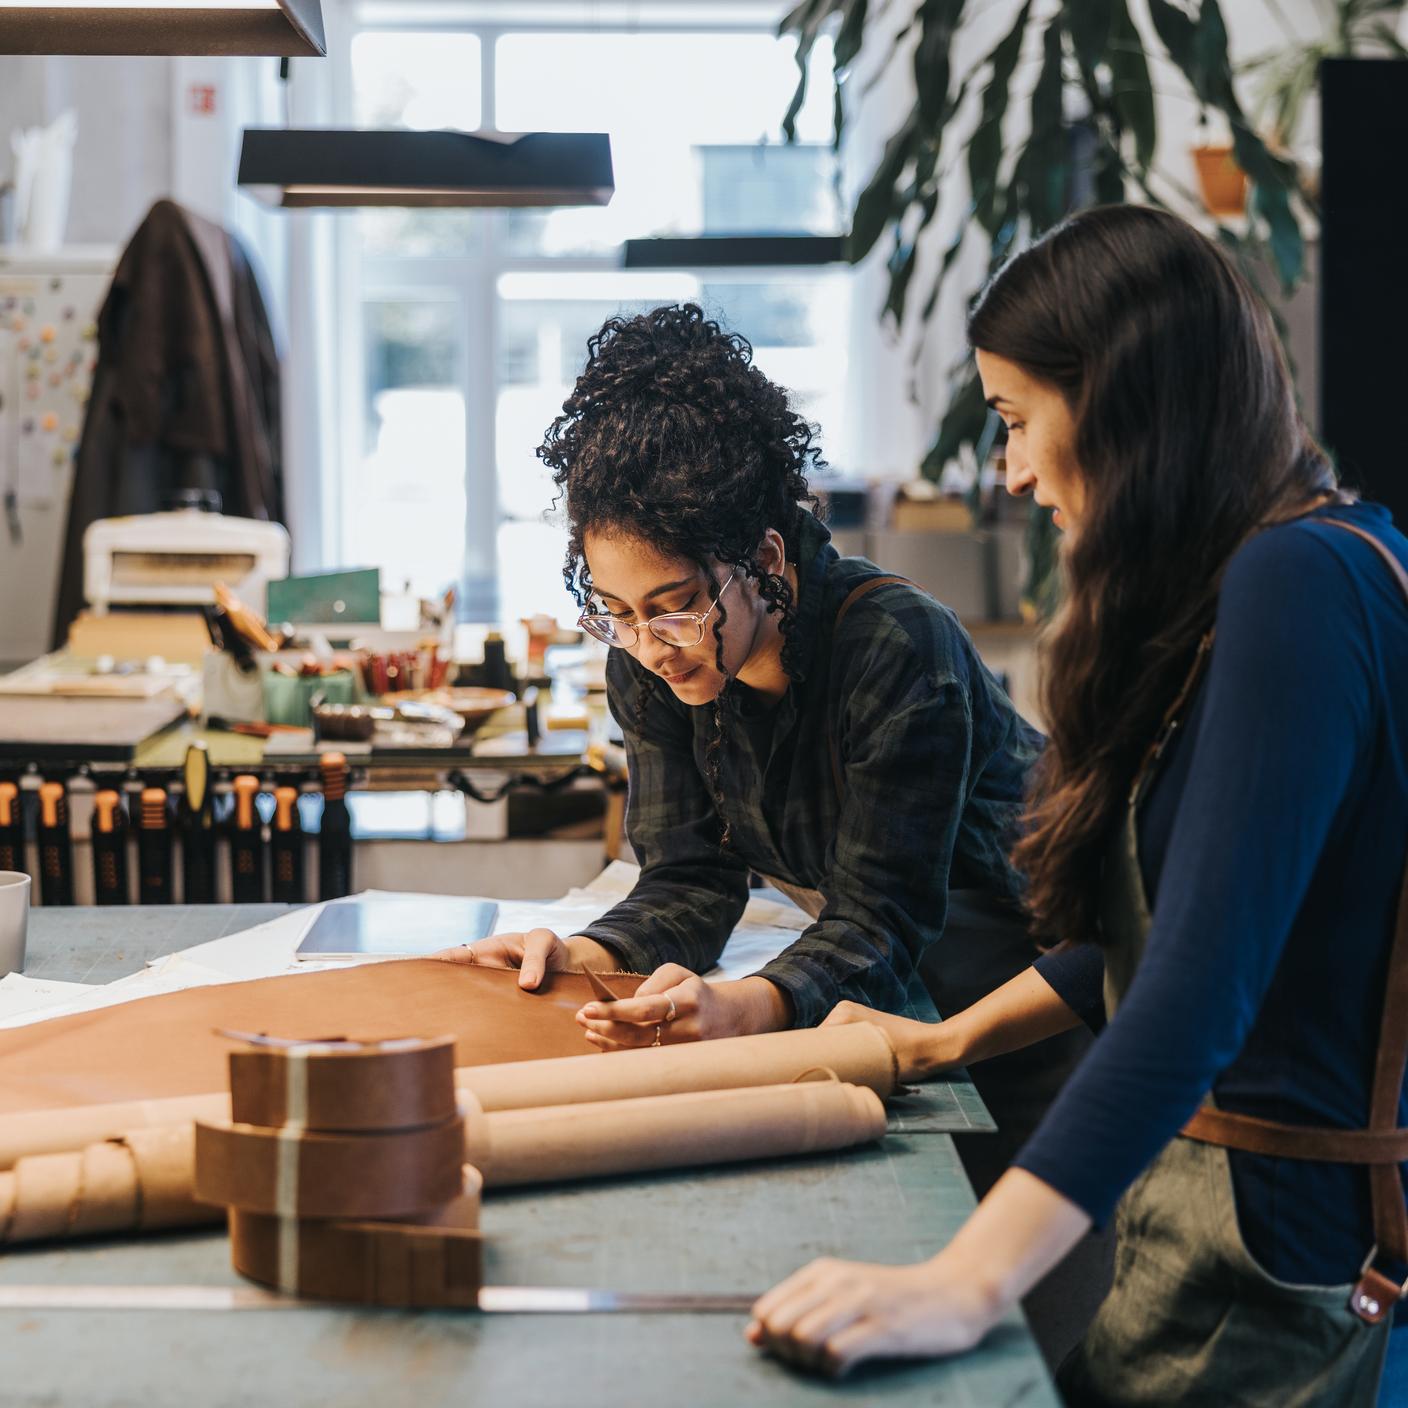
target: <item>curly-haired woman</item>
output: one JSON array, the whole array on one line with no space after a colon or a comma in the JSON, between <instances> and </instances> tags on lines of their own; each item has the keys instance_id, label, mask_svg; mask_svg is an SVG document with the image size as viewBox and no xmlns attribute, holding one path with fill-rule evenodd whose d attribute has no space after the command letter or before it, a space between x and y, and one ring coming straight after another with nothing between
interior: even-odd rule
<instances>
[{"instance_id":1,"label":"curly-haired woman","mask_svg":"<svg viewBox=\"0 0 1408 1408\"><path fill-rule=\"evenodd\" d=\"M537 987L545 970L584 967L651 974L635 998L581 1012L586 1039L605 1050L814 1025L845 997L895 1012L956 908L964 914L949 927L983 930L984 941L953 939L955 971L966 968L965 948L979 948L980 975L962 977L971 1000L1036 956L1011 906L1020 886L1007 858L1030 767L1041 747L948 609L863 559L839 557L810 504L807 473L821 462L811 429L755 364L749 345L688 304L610 320L590 341L587 365L538 454L553 469L571 527L565 578L584 610L583 626L612 647L606 673L611 706L625 733L630 775L628 830L642 869L631 895L577 935L499 935L475 945L474 961L520 965L522 986ZM748 900L750 871L767 877L798 900L814 919L791 946L754 976L705 984Z\"/></svg>"},{"instance_id":2,"label":"curly-haired woman","mask_svg":"<svg viewBox=\"0 0 1408 1408\"><path fill-rule=\"evenodd\" d=\"M937 1027L886 1017L910 1076L977 1059L1085 1019L1106 1028L1029 1143L950 1244L929 1262L897 1268L814 1263L760 1301L751 1338L805 1364L837 1370L873 1354L941 1354L970 1346L1123 1195L1114 1287L1061 1378L1070 1405L1366 1405L1408 1402L1408 1309L1400 1301L1408 1265L1403 1166L1408 1150L1403 1090L1408 1020L1408 544L1384 511L1337 492L1331 467L1303 429L1269 315L1221 250L1171 214L1114 206L1078 215L1005 266L972 313L970 335L987 397L1009 427L1008 480L1056 508L1067 531L1068 597L1049 639L1045 696L1051 733L1017 860L1042 929L1073 941L978 1004Z\"/></svg>"}]
</instances>

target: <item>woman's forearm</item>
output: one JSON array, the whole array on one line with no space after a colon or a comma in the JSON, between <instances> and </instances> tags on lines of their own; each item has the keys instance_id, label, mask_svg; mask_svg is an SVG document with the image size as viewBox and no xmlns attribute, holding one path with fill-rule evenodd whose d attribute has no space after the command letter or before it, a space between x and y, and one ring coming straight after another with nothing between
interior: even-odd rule
<instances>
[{"instance_id":1,"label":"woman's forearm","mask_svg":"<svg viewBox=\"0 0 1408 1408\"><path fill-rule=\"evenodd\" d=\"M884 1030L894 1048L901 1080L926 1080L945 1071L1028 1046L1078 1025L1081 1019L1034 968L1026 970L968 1008L935 1024L876 1010L851 1001L841 1003L827 1018L827 1024L868 1022Z\"/></svg>"},{"instance_id":2,"label":"woman's forearm","mask_svg":"<svg viewBox=\"0 0 1408 1408\"><path fill-rule=\"evenodd\" d=\"M997 1314L1018 1301L1079 1243L1092 1224L1088 1214L1041 1179L1021 1168L1011 1168L1000 1178L952 1240L930 1263L979 1290Z\"/></svg>"},{"instance_id":3,"label":"woman's forearm","mask_svg":"<svg viewBox=\"0 0 1408 1408\"><path fill-rule=\"evenodd\" d=\"M1069 1007L1033 966L1027 969L975 1003L934 1027L936 1068L969 1064L1023 1048L1080 1025L1079 1015Z\"/></svg>"}]
</instances>

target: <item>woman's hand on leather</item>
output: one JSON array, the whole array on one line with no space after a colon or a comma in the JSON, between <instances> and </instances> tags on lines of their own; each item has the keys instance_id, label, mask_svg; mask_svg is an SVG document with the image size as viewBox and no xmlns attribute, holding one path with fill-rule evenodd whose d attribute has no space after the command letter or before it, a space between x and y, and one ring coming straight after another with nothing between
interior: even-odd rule
<instances>
[{"instance_id":1,"label":"woman's hand on leather","mask_svg":"<svg viewBox=\"0 0 1408 1408\"><path fill-rule=\"evenodd\" d=\"M580 971L588 965L595 971L609 971L618 967L613 956L599 944L581 936L564 939L544 927L522 932L507 932L490 936L473 943L439 951L433 957L447 962L496 968L518 968L519 986L527 990L537 989L548 972Z\"/></svg>"},{"instance_id":2,"label":"woman's hand on leather","mask_svg":"<svg viewBox=\"0 0 1408 1408\"><path fill-rule=\"evenodd\" d=\"M603 1050L668 1044L780 1030L791 1025L791 1004L781 990L765 978L755 976L739 980L710 983L678 964L665 964L644 981L633 996L610 1003L595 1001L587 1004L576 1014L589 1042Z\"/></svg>"}]
</instances>

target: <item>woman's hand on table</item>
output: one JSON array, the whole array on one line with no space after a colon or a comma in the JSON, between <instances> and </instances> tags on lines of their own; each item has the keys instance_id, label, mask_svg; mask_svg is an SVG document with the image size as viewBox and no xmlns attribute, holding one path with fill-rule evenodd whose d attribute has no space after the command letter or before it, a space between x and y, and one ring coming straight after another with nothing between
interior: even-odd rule
<instances>
[{"instance_id":1,"label":"woman's hand on table","mask_svg":"<svg viewBox=\"0 0 1408 1408\"><path fill-rule=\"evenodd\" d=\"M828 1015L821 1025L830 1026L867 1022L880 1027L888 1036L895 1051L901 1080L910 1081L923 1080L943 1070L963 1064L963 1056L947 1024L921 1021L881 1011L850 1001L842 1001Z\"/></svg>"},{"instance_id":2,"label":"woman's hand on table","mask_svg":"<svg viewBox=\"0 0 1408 1408\"><path fill-rule=\"evenodd\" d=\"M1027 1170L1015 1167L1004 1173L943 1250L927 1262L899 1267L824 1259L811 1263L759 1299L745 1335L751 1343L801 1367L838 1376L862 1360L875 1357L932 1357L971 1349L1091 1228L1091 1218L1078 1206Z\"/></svg>"},{"instance_id":3,"label":"woman's hand on table","mask_svg":"<svg viewBox=\"0 0 1408 1408\"><path fill-rule=\"evenodd\" d=\"M634 996L611 1003L596 1001L587 1004L576 1014L589 1042L599 1049L610 1050L686 1042L785 1029L791 1025L791 1003L779 988L761 976L711 983L678 964L666 964L641 983Z\"/></svg>"},{"instance_id":4,"label":"woman's hand on table","mask_svg":"<svg viewBox=\"0 0 1408 1408\"><path fill-rule=\"evenodd\" d=\"M823 1259L810 1263L757 1301L745 1336L753 1345L804 1369L839 1377L863 1359L878 1357L930 1357L960 1352L974 1347L1002 1316L1006 1307L999 1296L945 1264L943 1255L915 1265L891 1266Z\"/></svg>"},{"instance_id":5,"label":"woman's hand on table","mask_svg":"<svg viewBox=\"0 0 1408 1408\"><path fill-rule=\"evenodd\" d=\"M587 966L598 972L614 970L618 965L610 952L590 939L580 936L564 939L544 927L522 932L508 932L490 936L470 944L442 950L433 955L436 959L457 964L519 970L519 986L528 991L538 988L548 972L580 971Z\"/></svg>"}]
</instances>

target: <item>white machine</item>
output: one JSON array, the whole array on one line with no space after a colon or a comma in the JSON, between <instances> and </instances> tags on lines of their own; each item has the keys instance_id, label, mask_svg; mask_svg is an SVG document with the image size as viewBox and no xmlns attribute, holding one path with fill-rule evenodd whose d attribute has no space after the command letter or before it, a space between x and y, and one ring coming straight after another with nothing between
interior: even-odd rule
<instances>
[{"instance_id":1,"label":"white machine","mask_svg":"<svg viewBox=\"0 0 1408 1408\"><path fill-rule=\"evenodd\" d=\"M267 583L288 576L290 544L286 529L277 523L224 516L196 509L97 520L84 534L84 594L94 614L102 615L112 606L132 607L212 604L215 583L225 583L249 608L264 614Z\"/></svg>"}]
</instances>

